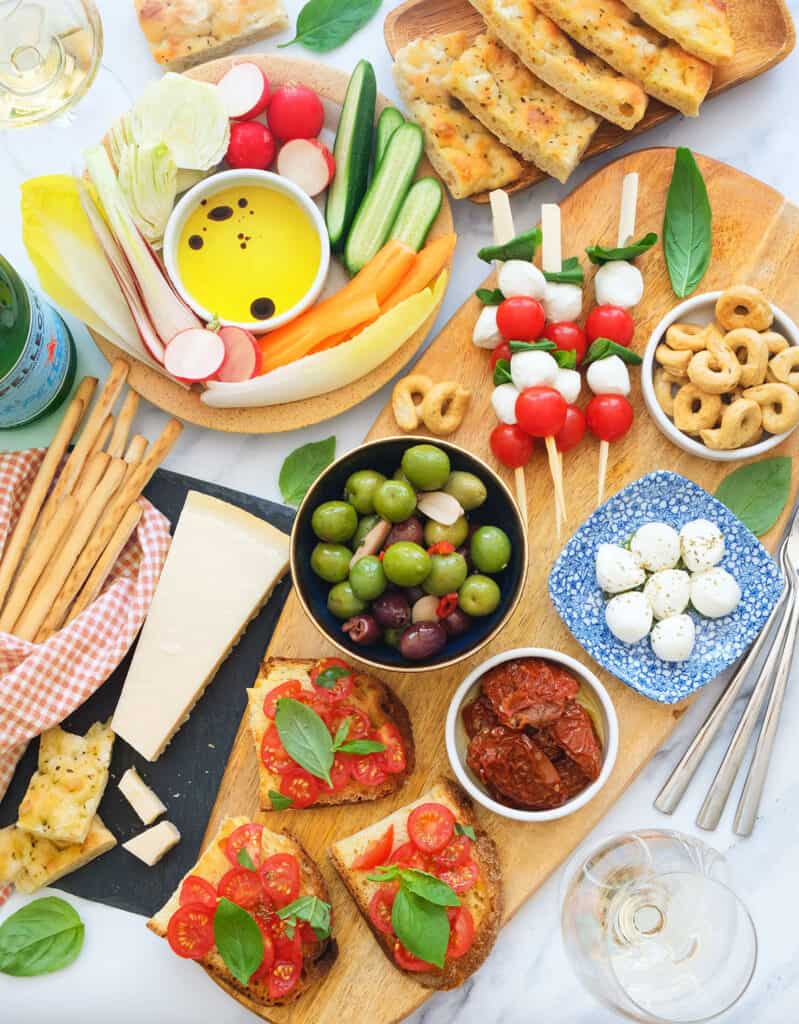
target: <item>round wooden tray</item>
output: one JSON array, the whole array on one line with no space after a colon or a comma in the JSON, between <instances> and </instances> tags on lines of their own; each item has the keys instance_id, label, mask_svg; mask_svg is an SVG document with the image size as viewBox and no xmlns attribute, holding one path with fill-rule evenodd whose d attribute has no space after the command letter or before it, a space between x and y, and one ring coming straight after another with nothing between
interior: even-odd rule
<instances>
[{"instance_id":1,"label":"round wooden tray","mask_svg":"<svg viewBox=\"0 0 799 1024\"><path fill-rule=\"evenodd\" d=\"M216 409L202 404L199 390L187 390L139 361L133 361L128 378L129 385L152 404L181 419L199 426L226 432L264 434L288 431L324 421L350 409L372 395L402 369L420 349L439 311L440 302L421 327L386 361L370 373L348 386L314 398L278 405L236 409ZM347 73L315 62L269 54L220 59L203 64L186 72L191 77L214 83L237 61L244 60L260 65L273 85L279 85L290 81L303 83L314 89L323 99L339 105L343 102L349 78ZM440 212L430 232L431 240L454 230L449 202L445 191ZM90 331L95 342L108 360L130 357L96 332ZM424 157L418 172L421 177L435 174ZM389 103L385 97L378 94L377 113Z\"/></svg>"}]
</instances>

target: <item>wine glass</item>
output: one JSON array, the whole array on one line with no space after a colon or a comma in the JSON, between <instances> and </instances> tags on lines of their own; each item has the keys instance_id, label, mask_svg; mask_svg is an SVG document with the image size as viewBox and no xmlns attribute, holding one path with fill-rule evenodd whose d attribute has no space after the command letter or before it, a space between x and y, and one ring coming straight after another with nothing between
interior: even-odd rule
<instances>
[{"instance_id":1,"label":"wine glass","mask_svg":"<svg viewBox=\"0 0 799 1024\"><path fill-rule=\"evenodd\" d=\"M750 984L757 960L757 940L754 925L746 908L727 883L726 861L716 851L694 838L672 831L645 830L615 836L577 852L563 877L561 926L567 954L581 982L601 1002L629 1018L649 1024L695 1024L715 1018L737 1002Z\"/></svg>"}]
</instances>

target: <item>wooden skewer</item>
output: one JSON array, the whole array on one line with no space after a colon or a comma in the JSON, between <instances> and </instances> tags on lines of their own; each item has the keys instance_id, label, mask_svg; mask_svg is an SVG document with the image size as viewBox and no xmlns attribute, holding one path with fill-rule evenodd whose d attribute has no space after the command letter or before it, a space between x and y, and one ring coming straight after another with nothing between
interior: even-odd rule
<instances>
[{"instance_id":1,"label":"wooden skewer","mask_svg":"<svg viewBox=\"0 0 799 1024\"><path fill-rule=\"evenodd\" d=\"M86 582L72 605L66 619L66 625L81 614L98 595L123 549L136 529L143 513L143 508L137 501L130 506L90 574Z\"/></svg>"},{"instance_id":2,"label":"wooden skewer","mask_svg":"<svg viewBox=\"0 0 799 1024\"><path fill-rule=\"evenodd\" d=\"M543 204L541 210L541 222L543 235L542 246L542 269L548 272L560 272L562 265L561 221L559 205L555 204ZM566 524L567 515L562 473L562 463L559 457L554 437L547 437L545 441L548 457L550 472L552 477L555 497L557 536L561 538L561 523Z\"/></svg>"},{"instance_id":3,"label":"wooden skewer","mask_svg":"<svg viewBox=\"0 0 799 1024\"><path fill-rule=\"evenodd\" d=\"M138 408L139 400L137 393L129 389L126 394L121 406L107 450L112 457L121 457L125 450L130 430Z\"/></svg>"},{"instance_id":4,"label":"wooden skewer","mask_svg":"<svg viewBox=\"0 0 799 1024\"><path fill-rule=\"evenodd\" d=\"M27 546L50 487L66 450L83 416L97 382L95 378L85 378L79 386L60 424L52 443L49 447L26 499L12 535L7 543L0 566L0 609L6 599L17 569Z\"/></svg>"}]
</instances>

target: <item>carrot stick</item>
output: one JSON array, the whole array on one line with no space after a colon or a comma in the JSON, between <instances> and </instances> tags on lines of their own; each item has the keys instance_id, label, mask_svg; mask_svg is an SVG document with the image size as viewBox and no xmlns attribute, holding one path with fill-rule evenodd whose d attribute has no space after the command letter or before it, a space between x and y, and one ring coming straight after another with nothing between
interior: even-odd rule
<instances>
[{"instance_id":1,"label":"carrot stick","mask_svg":"<svg viewBox=\"0 0 799 1024\"><path fill-rule=\"evenodd\" d=\"M410 271L386 300L381 302L381 312L386 312L401 302L420 291L434 280L450 259L458 237L455 233L450 233L428 244L418 253L414 264Z\"/></svg>"},{"instance_id":2,"label":"carrot stick","mask_svg":"<svg viewBox=\"0 0 799 1024\"><path fill-rule=\"evenodd\" d=\"M365 265L345 287L351 294L357 291L376 292L378 301L382 304L408 272L417 259L417 255L412 248L395 238L386 243L378 252L369 263Z\"/></svg>"}]
</instances>

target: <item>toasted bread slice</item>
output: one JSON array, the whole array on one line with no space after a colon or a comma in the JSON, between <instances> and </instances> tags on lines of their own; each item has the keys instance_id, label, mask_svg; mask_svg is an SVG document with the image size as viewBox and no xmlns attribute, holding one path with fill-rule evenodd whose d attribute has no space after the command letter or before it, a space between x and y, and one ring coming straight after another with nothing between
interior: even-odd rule
<instances>
[{"instance_id":1,"label":"toasted bread slice","mask_svg":"<svg viewBox=\"0 0 799 1024\"><path fill-rule=\"evenodd\" d=\"M674 40L685 50L714 65L728 60L735 55L735 45L730 26L726 3L722 0L625 0L627 6L652 27L666 36Z\"/></svg>"},{"instance_id":2,"label":"toasted bread slice","mask_svg":"<svg viewBox=\"0 0 799 1024\"><path fill-rule=\"evenodd\" d=\"M469 909L474 920L475 930L472 946L464 956L446 961L443 970L408 973L411 978L427 988L450 989L463 984L482 964L492 949L500 928L503 909L503 896L498 852L495 844L477 824L471 800L457 784L448 779L441 779L418 799L353 835L334 843L329 852L330 858L384 953L392 964L399 970L393 955L393 938L374 927L368 915L369 904L380 884L368 881L369 871L353 871L350 866L355 858L364 851L368 843L382 836L391 824L394 828L394 849L408 841L407 820L412 810L421 804L429 802L441 803L451 810L459 824L473 827L476 838L472 846L472 857L480 869L480 877L474 886L460 897L461 904Z\"/></svg>"},{"instance_id":3,"label":"toasted bread slice","mask_svg":"<svg viewBox=\"0 0 799 1024\"><path fill-rule=\"evenodd\" d=\"M337 946L333 938L321 944L315 959L305 958L301 979L297 987L282 1000L270 1000L266 980L259 981L251 980L248 985L242 984L231 974L215 946L205 957L198 961L212 978L226 991L239 993L256 1006L284 1005L295 1001L305 991L328 972L337 957ZM180 905L180 891L186 876L196 875L216 886L232 866L224 851L224 841L239 826L250 823L250 819L244 816L225 819L214 837L163 908L147 923L147 927L162 938L166 938L170 918ZM300 895L315 895L327 902L331 901L326 886L317 866L296 837L287 832L277 833L264 828L262 835L262 859L280 853L294 854L300 862Z\"/></svg>"},{"instance_id":4,"label":"toasted bread slice","mask_svg":"<svg viewBox=\"0 0 799 1024\"><path fill-rule=\"evenodd\" d=\"M535 0L537 6L577 42L604 60L622 74L640 83L648 94L677 109L687 116L696 116L712 82L713 68L639 20L636 14L620 0Z\"/></svg>"},{"instance_id":5,"label":"toasted bread slice","mask_svg":"<svg viewBox=\"0 0 799 1024\"><path fill-rule=\"evenodd\" d=\"M560 94L531 73L512 52L499 42L481 34L452 66L449 81L452 93L491 131L503 142L526 159L561 182L565 182L576 167L600 124L599 118Z\"/></svg>"},{"instance_id":6,"label":"toasted bread slice","mask_svg":"<svg viewBox=\"0 0 799 1024\"><path fill-rule=\"evenodd\" d=\"M409 715L404 705L389 686L372 676L354 669L354 690L344 703L360 709L368 716L373 727L378 728L389 720L396 726L402 739L406 754L406 769L400 773L387 775L385 781L377 785L369 786L351 779L343 789L335 792L321 792L312 806L325 806L360 802L380 799L399 790L414 769L414 744ZM273 810L269 792L280 790L281 777L269 771L262 762L260 753L263 737L271 723L264 713L264 700L270 691L290 680L297 679L309 693L314 689L310 681L310 673L316 661L309 659L266 658L253 687L247 690L249 705L249 723L258 762L260 807L264 810Z\"/></svg>"},{"instance_id":7,"label":"toasted bread slice","mask_svg":"<svg viewBox=\"0 0 799 1024\"><path fill-rule=\"evenodd\" d=\"M630 131L646 113L648 96L639 84L621 75L599 58L578 48L552 20L540 12L532 0L469 0L483 17L491 33L498 37L537 77L567 98L611 122Z\"/></svg>"}]
</instances>

